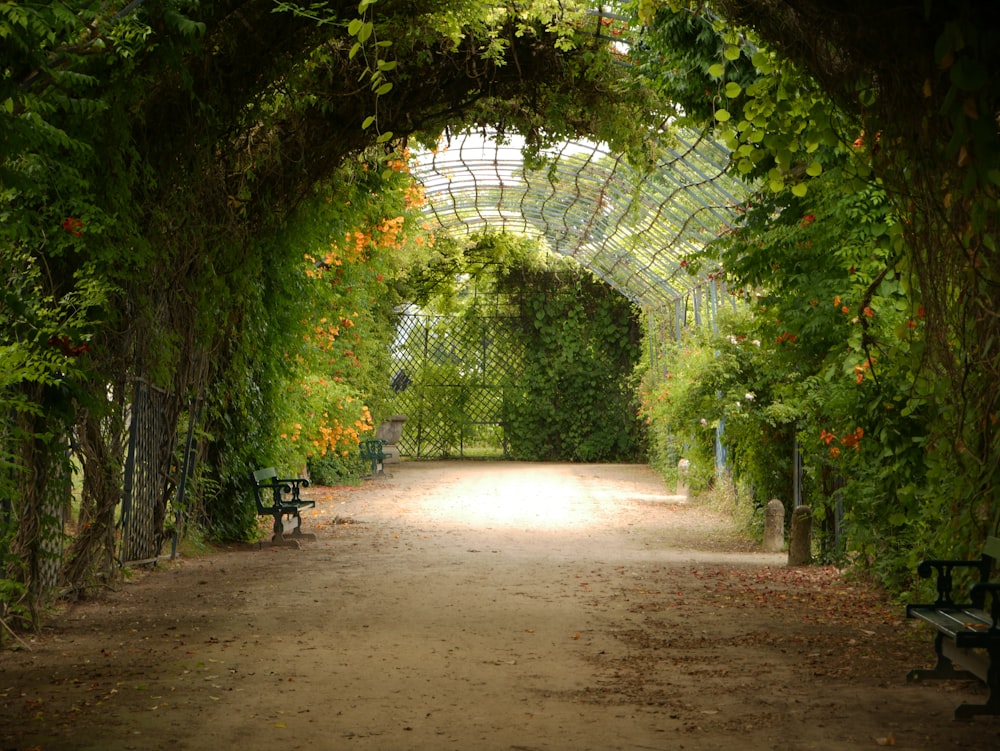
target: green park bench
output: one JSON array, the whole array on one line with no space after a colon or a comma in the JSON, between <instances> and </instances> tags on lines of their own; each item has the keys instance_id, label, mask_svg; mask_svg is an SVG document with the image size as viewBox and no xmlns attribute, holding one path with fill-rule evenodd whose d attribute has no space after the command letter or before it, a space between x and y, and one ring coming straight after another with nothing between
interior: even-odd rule
<instances>
[{"instance_id":1,"label":"green park bench","mask_svg":"<svg viewBox=\"0 0 1000 751\"><path fill-rule=\"evenodd\" d=\"M372 477L384 473L384 462L388 455L384 453L383 448L387 443L382 439L373 438L369 439L363 439L359 444L359 449L362 460L370 462Z\"/></svg>"},{"instance_id":2,"label":"green park bench","mask_svg":"<svg viewBox=\"0 0 1000 751\"><path fill-rule=\"evenodd\" d=\"M980 558L971 560L923 560L916 569L920 577L929 578L936 572L937 600L931 604L910 604L906 606L907 617L920 619L936 628L935 645L937 664L933 669L911 670L907 677L911 682L927 679L979 679L987 685L988 698L984 704L963 703L955 709L955 719L970 720L978 715L1000 715L1000 582L989 581L994 564L1000 563L1000 538L988 537ZM953 593L954 583L953 574L956 570L964 571L975 580L968 591L968 603L955 603Z\"/></svg>"},{"instance_id":3,"label":"green park bench","mask_svg":"<svg viewBox=\"0 0 1000 751\"><path fill-rule=\"evenodd\" d=\"M302 499L300 495L300 488L309 486L309 481L305 478L279 478L274 467L267 467L250 472L258 514L272 516L274 520L271 544L276 545L288 544L284 537L285 531L290 531L293 538L312 538L312 535L302 535L300 509L315 507L315 501Z\"/></svg>"}]
</instances>

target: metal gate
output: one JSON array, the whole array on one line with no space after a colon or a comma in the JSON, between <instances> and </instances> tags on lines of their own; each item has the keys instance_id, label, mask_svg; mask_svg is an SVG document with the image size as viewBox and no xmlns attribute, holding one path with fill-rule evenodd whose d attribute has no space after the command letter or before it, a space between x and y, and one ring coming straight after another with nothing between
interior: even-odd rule
<instances>
[{"instance_id":1,"label":"metal gate","mask_svg":"<svg viewBox=\"0 0 1000 751\"><path fill-rule=\"evenodd\" d=\"M395 396L391 410L408 417L398 447L401 455L417 458L496 457L507 455L504 431L506 395L509 389L516 388L523 361L520 339L514 334L515 318L507 316L448 316L407 313L400 316L393 352L395 367L392 385Z\"/></svg>"}]
</instances>

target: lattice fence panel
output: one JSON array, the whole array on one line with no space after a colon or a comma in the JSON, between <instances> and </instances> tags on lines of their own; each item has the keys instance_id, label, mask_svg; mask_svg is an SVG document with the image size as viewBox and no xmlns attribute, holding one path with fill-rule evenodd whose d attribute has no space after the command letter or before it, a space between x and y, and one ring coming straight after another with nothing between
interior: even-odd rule
<instances>
[{"instance_id":1,"label":"lattice fence panel","mask_svg":"<svg viewBox=\"0 0 1000 751\"><path fill-rule=\"evenodd\" d=\"M168 418L168 394L142 381L137 381L131 416L129 448L126 463L121 523L121 560L126 563L143 561L158 557L163 514L165 505L165 491L175 427Z\"/></svg>"},{"instance_id":2,"label":"lattice fence panel","mask_svg":"<svg viewBox=\"0 0 1000 751\"><path fill-rule=\"evenodd\" d=\"M513 318L501 316L437 316L406 314L400 318L394 355L396 368L392 386L397 393L392 412L407 415L407 420L398 448L402 455L424 458L462 457L504 453L505 449L503 432L505 393L516 384L523 360L519 341L513 334Z\"/></svg>"}]
</instances>

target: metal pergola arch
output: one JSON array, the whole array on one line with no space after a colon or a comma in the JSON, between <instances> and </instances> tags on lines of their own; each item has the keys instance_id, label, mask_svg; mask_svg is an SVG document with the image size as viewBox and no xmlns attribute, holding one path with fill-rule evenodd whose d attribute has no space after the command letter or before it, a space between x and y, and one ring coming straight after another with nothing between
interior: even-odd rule
<instances>
[{"instance_id":1,"label":"metal pergola arch","mask_svg":"<svg viewBox=\"0 0 1000 751\"><path fill-rule=\"evenodd\" d=\"M425 215L433 225L453 235L469 235L487 230L517 233L540 239L552 251L572 257L646 311L676 309L688 297L700 314L699 298L716 295L714 279L689 275L683 260L731 227L750 189L727 174L730 154L721 144L694 131L677 129L664 136L658 152L662 155L652 169L640 171L603 145L584 141L566 142L545 153L546 163L536 170L525 166L521 143L515 138L496 139L490 132L469 131L452 136L440 149L419 154L412 172L426 193Z\"/></svg>"}]
</instances>

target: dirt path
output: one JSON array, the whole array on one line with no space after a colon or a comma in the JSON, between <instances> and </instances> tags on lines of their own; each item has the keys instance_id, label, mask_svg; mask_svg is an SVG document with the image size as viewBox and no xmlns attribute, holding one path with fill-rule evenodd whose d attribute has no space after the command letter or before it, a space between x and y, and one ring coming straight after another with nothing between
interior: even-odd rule
<instances>
[{"instance_id":1,"label":"dirt path","mask_svg":"<svg viewBox=\"0 0 1000 751\"><path fill-rule=\"evenodd\" d=\"M305 526L318 536L298 549L234 549L169 565L95 601L75 606L23 650L0 653L0 749L181 750L334 749L443 751L633 749L832 751L890 746L928 751L1000 748L1000 720L954 723L950 713L961 700L983 700L985 690L972 683L914 686L903 681L908 668L931 663L930 636L867 590L845 583L827 568L787 569L781 557L753 553L708 510L678 501L648 468L631 466L412 463L390 467L392 474L357 489L312 489L320 504Z\"/></svg>"}]
</instances>

